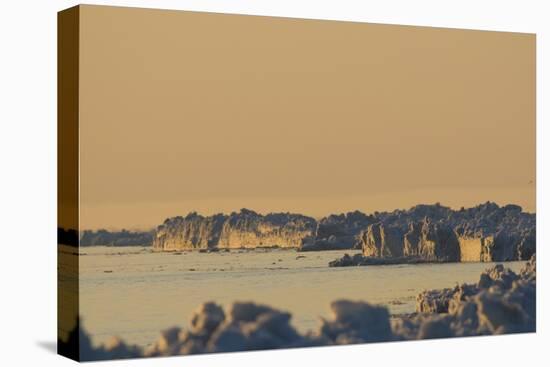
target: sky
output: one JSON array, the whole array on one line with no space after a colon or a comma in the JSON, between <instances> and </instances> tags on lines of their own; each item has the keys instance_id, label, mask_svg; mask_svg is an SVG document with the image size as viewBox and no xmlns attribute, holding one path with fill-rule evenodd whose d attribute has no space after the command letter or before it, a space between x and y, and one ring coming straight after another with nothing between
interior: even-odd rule
<instances>
[{"instance_id":1,"label":"sky","mask_svg":"<svg viewBox=\"0 0 550 367\"><path fill-rule=\"evenodd\" d=\"M286 211L321 217L328 214L359 210L367 212L408 208L416 204L437 202L454 208L473 206L486 201L520 204L526 211L535 212L535 35L529 34L383 25L360 23L90 6L82 6L80 17L80 222L83 229L153 228L169 217L195 211L205 214L236 211L244 207L263 213Z\"/></svg>"}]
</instances>

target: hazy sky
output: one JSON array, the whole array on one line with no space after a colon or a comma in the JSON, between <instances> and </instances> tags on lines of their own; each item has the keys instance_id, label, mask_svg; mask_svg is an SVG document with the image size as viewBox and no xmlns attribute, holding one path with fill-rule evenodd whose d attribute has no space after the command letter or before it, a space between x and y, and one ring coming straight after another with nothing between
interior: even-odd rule
<instances>
[{"instance_id":1,"label":"hazy sky","mask_svg":"<svg viewBox=\"0 0 550 367\"><path fill-rule=\"evenodd\" d=\"M250 208L260 212L288 211L320 216L331 212L389 210L436 202L454 207L469 206L490 200L501 204L516 203L531 211L535 211L535 35L524 34L380 25L357 23L86 6L81 9L80 160L81 228L144 228L160 224L167 216L184 215L192 209L206 214Z\"/></svg>"}]
</instances>

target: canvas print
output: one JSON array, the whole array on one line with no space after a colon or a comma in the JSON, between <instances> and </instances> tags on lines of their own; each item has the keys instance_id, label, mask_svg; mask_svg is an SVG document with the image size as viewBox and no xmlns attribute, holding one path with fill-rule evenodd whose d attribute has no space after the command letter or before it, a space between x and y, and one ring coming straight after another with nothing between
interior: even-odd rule
<instances>
[{"instance_id":1,"label":"canvas print","mask_svg":"<svg viewBox=\"0 0 550 367\"><path fill-rule=\"evenodd\" d=\"M517 33L84 5L59 12L58 239L58 351L62 355L81 361L244 351L536 332L535 34Z\"/></svg>"}]
</instances>

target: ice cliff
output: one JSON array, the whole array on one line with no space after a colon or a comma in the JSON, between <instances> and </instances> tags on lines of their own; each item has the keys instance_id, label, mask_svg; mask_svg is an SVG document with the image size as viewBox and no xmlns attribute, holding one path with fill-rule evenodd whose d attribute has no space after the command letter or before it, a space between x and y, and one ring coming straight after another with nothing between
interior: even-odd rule
<instances>
[{"instance_id":1,"label":"ice cliff","mask_svg":"<svg viewBox=\"0 0 550 367\"><path fill-rule=\"evenodd\" d=\"M153 249L163 251L170 251L188 249L239 248L273 247L296 248L301 246L302 239L313 235L316 227L315 219L302 215L286 213L273 213L262 215L248 209L242 209L238 213L234 212L229 215L219 214L206 217L193 212L184 217L176 217L167 219L156 231L153 242Z\"/></svg>"},{"instance_id":2,"label":"ice cliff","mask_svg":"<svg viewBox=\"0 0 550 367\"><path fill-rule=\"evenodd\" d=\"M193 212L184 217L169 218L156 229L152 243L155 251L176 251L194 249L277 247L291 248L306 251L361 248L365 257L386 259L393 258L413 258L428 261L505 261L530 258L536 248L536 214L524 212L518 205L502 206L489 202L471 208L456 210L437 204L431 205L418 205L408 210L399 210L366 214L358 211L324 217L318 220L300 214L280 213L261 214L246 209L226 215L222 214L203 216Z\"/></svg>"},{"instance_id":3,"label":"ice cliff","mask_svg":"<svg viewBox=\"0 0 550 367\"><path fill-rule=\"evenodd\" d=\"M426 260L447 262L468 261L505 261L529 259L535 253L536 243L536 221L535 214L525 213L520 206L508 205L501 207L494 203L487 203L468 209L455 210L439 205L418 205L407 211L396 211L378 216L379 221L368 226L359 236L364 257L419 257Z\"/></svg>"}]
</instances>

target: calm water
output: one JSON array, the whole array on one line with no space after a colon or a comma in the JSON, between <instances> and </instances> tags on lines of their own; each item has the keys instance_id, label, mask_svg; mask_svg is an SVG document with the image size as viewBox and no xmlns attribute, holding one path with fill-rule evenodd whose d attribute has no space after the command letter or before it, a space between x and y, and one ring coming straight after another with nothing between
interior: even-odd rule
<instances>
[{"instance_id":1,"label":"calm water","mask_svg":"<svg viewBox=\"0 0 550 367\"><path fill-rule=\"evenodd\" d=\"M335 268L329 268L327 263L349 251L331 251L300 253L290 250L205 253L189 252L178 255L167 253L152 253L147 249L137 247L123 248L93 247L80 250L87 255L80 257L80 309L84 324L96 343L105 341L112 335L120 336L128 342L145 346L154 342L159 337L159 331L172 326L187 326L192 312L200 303L214 301L226 306L237 300L263 303L293 313L292 323L301 331L317 329L320 317L330 317L329 303L335 299L344 298L388 305L392 313L406 313L414 311L415 296L422 290L449 287L461 282L477 282L480 272L493 264L485 263L428 264ZM519 270L523 262L506 263L512 270Z\"/></svg>"}]
</instances>

